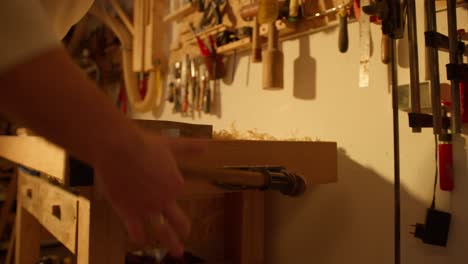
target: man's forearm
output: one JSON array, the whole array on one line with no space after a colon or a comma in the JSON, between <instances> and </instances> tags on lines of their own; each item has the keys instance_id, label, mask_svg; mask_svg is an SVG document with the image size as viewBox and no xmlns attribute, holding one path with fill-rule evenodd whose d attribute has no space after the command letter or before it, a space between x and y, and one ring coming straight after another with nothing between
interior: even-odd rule
<instances>
[{"instance_id":1,"label":"man's forearm","mask_svg":"<svg viewBox=\"0 0 468 264\"><path fill-rule=\"evenodd\" d=\"M122 139L138 136L137 129L126 117L119 113L109 100L105 96L70 59L64 49L57 48L35 58L0 75L0 112L4 112L17 120L22 122L37 133L70 151L85 161L92 163L106 151L112 151L116 149Z\"/></svg>"}]
</instances>

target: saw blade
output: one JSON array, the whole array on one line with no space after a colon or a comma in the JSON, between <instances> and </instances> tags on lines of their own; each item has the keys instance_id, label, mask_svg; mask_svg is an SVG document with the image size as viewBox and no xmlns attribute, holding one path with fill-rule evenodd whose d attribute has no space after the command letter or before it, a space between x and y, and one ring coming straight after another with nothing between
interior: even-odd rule
<instances>
[{"instance_id":1,"label":"saw blade","mask_svg":"<svg viewBox=\"0 0 468 264\"><path fill-rule=\"evenodd\" d=\"M362 11L362 7L370 4L370 0L360 0L361 11L359 20L360 44L360 59L359 82L359 87L364 88L369 86L369 66L371 54L371 49L370 44L371 46L370 20L370 16L366 14L366 13Z\"/></svg>"}]
</instances>

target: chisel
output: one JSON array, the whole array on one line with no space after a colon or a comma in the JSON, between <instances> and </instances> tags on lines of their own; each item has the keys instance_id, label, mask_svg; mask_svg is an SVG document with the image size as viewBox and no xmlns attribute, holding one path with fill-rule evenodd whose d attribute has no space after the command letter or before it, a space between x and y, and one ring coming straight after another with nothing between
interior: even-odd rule
<instances>
[{"instance_id":1,"label":"chisel","mask_svg":"<svg viewBox=\"0 0 468 264\"><path fill-rule=\"evenodd\" d=\"M347 52L349 46L348 27L348 11L346 8L342 8L338 13L340 22L339 31L339 50L342 54L343 53Z\"/></svg>"}]
</instances>

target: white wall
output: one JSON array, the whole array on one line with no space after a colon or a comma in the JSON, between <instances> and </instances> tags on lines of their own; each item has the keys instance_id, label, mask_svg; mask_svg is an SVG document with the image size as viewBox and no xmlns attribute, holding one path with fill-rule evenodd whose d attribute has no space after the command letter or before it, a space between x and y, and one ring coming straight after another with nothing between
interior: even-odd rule
<instances>
[{"instance_id":1,"label":"white wall","mask_svg":"<svg viewBox=\"0 0 468 264\"><path fill-rule=\"evenodd\" d=\"M247 73L249 56L239 57L234 83L221 86L222 117L183 118L178 114L172 114L172 105L166 105L159 119L207 124L212 124L215 129L229 128L233 122L239 130L257 129L277 137L306 136L326 141L337 141L339 146L339 182L335 184L315 186L302 198L293 200L275 194L269 195L267 215L267 263L323 263L330 264L353 263L368 264L393 262L393 161L391 99L388 86L387 67L380 62L380 32L378 26L372 26L372 37L374 41L374 50L370 68L370 88L358 88L359 55L358 26L355 22L350 27L350 46L348 54L338 53L336 29L283 43L285 58L285 89L280 91L262 91L261 86L261 64L251 64ZM452 211L453 222L448 248L440 248L424 245L409 234L412 229L410 225L424 220L426 208L430 205L434 172L434 148L432 130L426 130L421 134L412 134L407 124L407 115L400 111L401 141L402 208L402 263L466 263L468 256L468 223L467 134L457 138L455 144L456 190L451 194L439 193L439 208ZM417 1L421 67L421 79L425 78L423 48L423 1ZM399 83L404 84L409 83L409 70L399 67ZM467 11L459 9L459 25L467 28L468 20ZM294 92L309 96L316 94L310 99L300 99L293 97ZM135 117L149 119L156 117L150 113ZM440 13L438 17L441 23L445 21L446 13ZM442 64L449 61L445 55L441 57Z\"/></svg>"}]
</instances>

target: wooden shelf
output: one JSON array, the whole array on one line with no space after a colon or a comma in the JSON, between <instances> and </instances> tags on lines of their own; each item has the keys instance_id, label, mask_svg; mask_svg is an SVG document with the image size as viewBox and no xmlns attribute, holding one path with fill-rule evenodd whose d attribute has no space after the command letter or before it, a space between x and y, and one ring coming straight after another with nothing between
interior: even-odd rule
<instances>
[{"instance_id":1,"label":"wooden shelf","mask_svg":"<svg viewBox=\"0 0 468 264\"><path fill-rule=\"evenodd\" d=\"M188 3L177 10L168 15L166 15L163 19L164 22L178 21L190 14L195 12L196 10L196 8L190 3Z\"/></svg>"},{"instance_id":2,"label":"wooden shelf","mask_svg":"<svg viewBox=\"0 0 468 264\"><path fill-rule=\"evenodd\" d=\"M211 35L215 35L221 32L223 32L229 29L229 27L225 25L221 24L216 26L215 26L208 29L204 31L197 33L194 37L193 34L185 40L185 41L191 45L197 45L197 41L196 37L201 37L199 38L204 39L210 36Z\"/></svg>"},{"instance_id":3,"label":"wooden shelf","mask_svg":"<svg viewBox=\"0 0 468 264\"><path fill-rule=\"evenodd\" d=\"M229 55L235 52L239 52L250 49L252 43L251 38L247 37L231 43L221 46L216 49L218 54Z\"/></svg>"}]
</instances>

